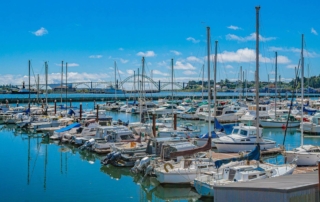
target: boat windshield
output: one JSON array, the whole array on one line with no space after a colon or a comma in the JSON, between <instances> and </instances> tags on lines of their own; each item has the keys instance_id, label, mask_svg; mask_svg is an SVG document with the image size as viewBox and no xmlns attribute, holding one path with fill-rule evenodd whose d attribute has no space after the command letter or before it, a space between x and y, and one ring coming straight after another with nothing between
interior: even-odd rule
<instances>
[{"instance_id":1,"label":"boat windshield","mask_svg":"<svg viewBox=\"0 0 320 202\"><path fill-rule=\"evenodd\" d=\"M122 135L119 137L123 140L134 139L134 136L132 135Z\"/></svg>"},{"instance_id":2,"label":"boat windshield","mask_svg":"<svg viewBox=\"0 0 320 202\"><path fill-rule=\"evenodd\" d=\"M232 134L238 134L239 130L240 129L233 129Z\"/></svg>"},{"instance_id":3,"label":"boat windshield","mask_svg":"<svg viewBox=\"0 0 320 202\"><path fill-rule=\"evenodd\" d=\"M248 131L244 130L240 130L240 135L245 136L247 137Z\"/></svg>"}]
</instances>

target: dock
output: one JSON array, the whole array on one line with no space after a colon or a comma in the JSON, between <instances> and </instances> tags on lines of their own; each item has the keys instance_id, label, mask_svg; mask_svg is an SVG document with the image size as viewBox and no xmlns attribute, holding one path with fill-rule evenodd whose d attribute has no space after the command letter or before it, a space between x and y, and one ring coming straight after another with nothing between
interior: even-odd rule
<instances>
[{"instance_id":1,"label":"dock","mask_svg":"<svg viewBox=\"0 0 320 202\"><path fill-rule=\"evenodd\" d=\"M238 153L222 153L212 152L211 157L214 159L219 159L219 160L231 158L235 158L240 157L240 154ZM280 148L271 148L273 149L263 150L261 152L261 156L264 157L272 155L282 154L281 153L283 150Z\"/></svg>"},{"instance_id":2,"label":"dock","mask_svg":"<svg viewBox=\"0 0 320 202\"><path fill-rule=\"evenodd\" d=\"M318 178L318 172L310 172L301 174L291 175L252 181L240 183L232 183L227 185L221 186L213 186L214 192L214 202L234 201L245 202L265 202L269 201L286 202L310 202L319 201Z\"/></svg>"}]
</instances>

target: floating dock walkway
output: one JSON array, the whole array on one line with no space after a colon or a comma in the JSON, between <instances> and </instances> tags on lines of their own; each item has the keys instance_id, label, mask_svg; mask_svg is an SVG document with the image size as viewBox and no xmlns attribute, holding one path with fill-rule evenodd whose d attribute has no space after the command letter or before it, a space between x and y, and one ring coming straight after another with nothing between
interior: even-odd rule
<instances>
[{"instance_id":1,"label":"floating dock walkway","mask_svg":"<svg viewBox=\"0 0 320 202\"><path fill-rule=\"evenodd\" d=\"M282 202L312 202L319 201L318 176L318 172L311 172L307 173L272 178L240 183L234 183L223 186L214 186L214 202L236 201L239 202Z\"/></svg>"}]
</instances>

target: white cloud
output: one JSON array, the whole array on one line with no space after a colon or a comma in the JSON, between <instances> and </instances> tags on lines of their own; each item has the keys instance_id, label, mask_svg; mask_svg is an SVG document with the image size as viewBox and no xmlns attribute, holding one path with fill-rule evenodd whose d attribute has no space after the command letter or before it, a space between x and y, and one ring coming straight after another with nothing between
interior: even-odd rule
<instances>
[{"instance_id":1,"label":"white cloud","mask_svg":"<svg viewBox=\"0 0 320 202\"><path fill-rule=\"evenodd\" d=\"M120 70L118 70L119 75L120 74L124 74L125 73Z\"/></svg>"},{"instance_id":2,"label":"white cloud","mask_svg":"<svg viewBox=\"0 0 320 202\"><path fill-rule=\"evenodd\" d=\"M41 27L40 29L34 32L31 33L34 34L36 36L42 36L49 33L48 32L44 27Z\"/></svg>"},{"instance_id":3,"label":"white cloud","mask_svg":"<svg viewBox=\"0 0 320 202\"><path fill-rule=\"evenodd\" d=\"M190 41L194 43L199 43L200 41L201 40L196 40L196 39L192 37L185 38L187 39L185 40Z\"/></svg>"},{"instance_id":4,"label":"white cloud","mask_svg":"<svg viewBox=\"0 0 320 202\"><path fill-rule=\"evenodd\" d=\"M171 53L173 53L178 56L178 55L182 55L182 53L175 50L170 50Z\"/></svg>"},{"instance_id":5,"label":"white cloud","mask_svg":"<svg viewBox=\"0 0 320 202\"><path fill-rule=\"evenodd\" d=\"M318 35L317 31L313 28L311 28L311 33L315 35Z\"/></svg>"},{"instance_id":6,"label":"white cloud","mask_svg":"<svg viewBox=\"0 0 320 202\"><path fill-rule=\"evenodd\" d=\"M240 27L231 25L227 27L228 29L237 30L242 29Z\"/></svg>"},{"instance_id":7,"label":"white cloud","mask_svg":"<svg viewBox=\"0 0 320 202\"><path fill-rule=\"evenodd\" d=\"M183 72L183 74L188 75L192 75L197 74L197 72L189 70L187 70Z\"/></svg>"},{"instance_id":8,"label":"white cloud","mask_svg":"<svg viewBox=\"0 0 320 202\"><path fill-rule=\"evenodd\" d=\"M162 71L157 70L153 70L153 75L160 75L165 76L169 76L169 74L161 72Z\"/></svg>"},{"instance_id":9,"label":"white cloud","mask_svg":"<svg viewBox=\"0 0 320 202\"><path fill-rule=\"evenodd\" d=\"M192 64L188 63L184 63L180 61L177 61L175 64L174 69L181 70L194 70L196 69Z\"/></svg>"},{"instance_id":10,"label":"white cloud","mask_svg":"<svg viewBox=\"0 0 320 202\"><path fill-rule=\"evenodd\" d=\"M226 35L226 39L229 40L235 40L240 42L255 41L256 39L256 33L253 33L248 36L244 37L236 36L238 35L230 34ZM277 39L274 37L262 37L260 34L259 36L259 40L263 42L273 40Z\"/></svg>"},{"instance_id":11,"label":"white cloud","mask_svg":"<svg viewBox=\"0 0 320 202\"><path fill-rule=\"evenodd\" d=\"M275 75L275 71L270 71L272 72L268 72L270 73L268 74Z\"/></svg>"},{"instance_id":12,"label":"white cloud","mask_svg":"<svg viewBox=\"0 0 320 202\"><path fill-rule=\"evenodd\" d=\"M295 69L293 68L297 67L297 65L289 64L291 65L287 65L286 67L291 69Z\"/></svg>"},{"instance_id":13,"label":"white cloud","mask_svg":"<svg viewBox=\"0 0 320 202\"><path fill-rule=\"evenodd\" d=\"M125 64L129 62L129 60L127 60L120 58L120 62L124 64Z\"/></svg>"},{"instance_id":14,"label":"white cloud","mask_svg":"<svg viewBox=\"0 0 320 202\"><path fill-rule=\"evenodd\" d=\"M167 66L167 63L164 61L160 61L162 62L158 62L157 65L160 66Z\"/></svg>"},{"instance_id":15,"label":"white cloud","mask_svg":"<svg viewBox=\"0 0 320 202\"><path fill-rule=\"evenodd\" d=\"M198 58L194 56L189 56L188 58L187 56L187 61L196 62L197 62L201 63L202 61Z\"/></svg>"},{"instance_id":16,"label":"white cloud","mask_svg":"<svg viewBox=\"0 0 320 202\"><path fill-rule=\"evenodd\" d=\"M138 51L137 56L148 57L153 57L157 55L153 52L155 51L147 51L145 52L139 52Z\"/></svg>"},{"instance_id":17,"label":"white cloud","mask_svg":"<svg viewBox=\"0 0 320 202\"><path fill-rule=\"evenodd\" d=\"M99 81L103 81L110 80L110 76L108 74L102 73L91 73L81 72L83 73L75 72L68 72L68 82L72 83L73 82L82 82ZM0 75L0 81L4 81L6 82L1 82L1 84L8 84L21 85L23 81L27 82L28 77L27 77L23 75L13 75L9 74L5 75L1 74L3 75ZM58 73L50 73L48 76L48 83L51 84L59 84L61 81L61 74L60 72ZM42 84L46 81L44 81L45 76L43 75L39 75L40 77L40 84ZM34 84L35 79L31 79L31 84Z\"/></svg>"},{"instance_id":18,"label":"white cloud","mask_svg":"<svg viewBox=\"0 0 320 202\"><path fill-rule=\"evenodd\" d=\"M80 65L76 63L75 63L67 63L68 65L68 67L76 67Z\"/></svg>"},{"instance_id":19,"label":"white cloud","mask_svg":"<svg viewBox=\"0 0 320 202\"><path fill-rule=\"evenodd\" d=\"M270 46L269 51L276 51L289 52L298 53L296 54L301 54L301 49L292 47L291 48L283 47L271 47ZM305 49L304 50L304 57L305 57L311 58L320 57L320 54L319 54L315 52L314 51L310 52Z\"/></svg>"},{"instance_id":20,"label":"white cloud","mask_svg":"<svg viewBox=\"0 0 320 202\"><path fill-rule=\"evenodd\" d=\"M76 63L68 63L68 67L76 67L80 65ZM61 64L57 63L55 63L56 66L60 66L61 68ZM64 63L64 67L66 64L67 63Z\"/></svg>"},{"instance_id":21,"label":"white cloud","mask_svg":"<svg viewBox=\"0 0 320 202\"><path fill-rule=\"evenodd\" d=\"M125 50L124 49L120 47L119 50L121 51Z\"/></svg>"},{"instance_id":22,"label":"white cloud","mask_svg":"<svg viewBox=\"0 0 320 202\"><path fill-rule=\"evenodd\" d=\"M89 58L91 58L98 59L104 57L101 55L90 55Z\"/></svg>"},{"instance_id":23,"label":"white cloud","mask_svg":"<svg viewBox=\"0 0 320 202\"><path fill-rule=\"evenodd\" d=\"M223 51L222 53L218 54L218 61L221 62L254 62L255 60L256 55L255 50L246 48L242 49L238 49L236 52L230 51ZM283 64L290 63L290 60L285 56L278 55L278 63ZM270 63L274 63L274 58L271 58L263 57L260 53L259 58L260 62ZM213 54L210 58L214 58Z\"/></svg>"},{"instance_id":24,"label":"white cloud","mask_svg":"<svg viewBox=\"0 0 320 202\"><path fill-rule=\"evenodd\" d=\"M226 65L225 68L229 69L233 69L233 66L231 65Z\"/></svg>"},{"instance_id":25,"label":"white cloud","mask_svg":"<svg viewBox=\"0 0 320 202\"><path fill-rule=\"evenodd\" d=\"M129 75L133 75L134 74L134 70L126 70L126 71Z\"/></svg>"}]
</instances>

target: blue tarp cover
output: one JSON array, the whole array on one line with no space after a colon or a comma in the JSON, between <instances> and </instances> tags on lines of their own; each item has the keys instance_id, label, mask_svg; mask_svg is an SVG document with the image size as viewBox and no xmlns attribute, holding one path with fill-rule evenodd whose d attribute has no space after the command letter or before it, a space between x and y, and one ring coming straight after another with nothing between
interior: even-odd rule
<instances>
[{"instance_id":1,"label":"blue tarp cover","mask_svg":"<svg viewBox=\"0 0 320 202\"><path fill-rule=\"evenodd\" d=\"M79 123L75 123L68 125L68 126L55 131L56 132L63 132L71 130L73 128L79 127L82 125Z\"/></svg>"},{"instance_id":2,"label":"blue tarp cover","mask_svg":"<svg viewBox=\"0 0 320 202\"><path fill-rule=\"evenodd\" d=\"M257 144L257 145L254 150L253 150L249 153L241 157L235 158L237 157L233 158L232 158L220 160L215 161L215 164L216 168L220 168L222 166L220 165L226 164L233 161L250 160L258 160L256 161L260 160L260 144Z\"/></svg>"}]
</instances>

